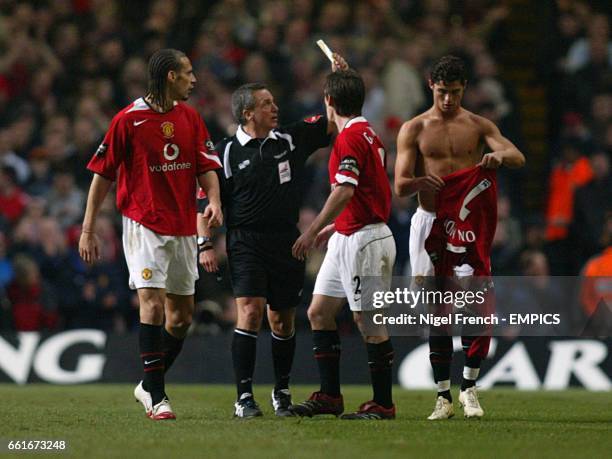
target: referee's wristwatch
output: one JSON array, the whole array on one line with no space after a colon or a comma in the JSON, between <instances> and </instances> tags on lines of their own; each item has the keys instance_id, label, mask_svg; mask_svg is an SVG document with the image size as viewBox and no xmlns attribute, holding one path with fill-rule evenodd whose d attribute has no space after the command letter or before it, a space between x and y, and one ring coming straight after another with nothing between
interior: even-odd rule
<instances>
[{"instance_id":1,"label":"referee's wristwatch","mask_svg":"<svg viewBox=\"0 0 612 459\"><path fill-rule=\"evenodd\" d=\"M200 253L207 250L211 250L213 247L211 238L207 236L198 236L197 239L198 253Z\"/></svg>"}]
</instances>

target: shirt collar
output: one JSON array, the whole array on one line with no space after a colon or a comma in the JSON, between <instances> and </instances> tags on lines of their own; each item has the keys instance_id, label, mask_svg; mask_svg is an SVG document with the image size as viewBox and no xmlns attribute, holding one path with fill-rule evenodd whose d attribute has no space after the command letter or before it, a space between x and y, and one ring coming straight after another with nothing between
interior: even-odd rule
<instances>
[{"instance_id":1,"label":"shirt collar","mask_svg":"<svg viewBox=\"0 0 612 459\"><path fill-rule=\"evenodd\" d=\"M236 133L236 137L240 144L242 146L246 145L249 141L253 140L255 138L252 137L244 131L242 125L240 125L237 130ZM277 140L277 137L275 133L271 130L266 138L266 139L270 139Z\"/></svg>"},{"instance_id":2,"label":"shirt collar","mask_svg":"<svg viewBox=\"0 0 612 459\"><path fill-rule=\"evenodd\" d=\"M355 123L366 122L367 122L366 118L362 116L358 116L348 121L344 127L344 129L348 128L350 126Z\"/></svg>"}]
</instances>

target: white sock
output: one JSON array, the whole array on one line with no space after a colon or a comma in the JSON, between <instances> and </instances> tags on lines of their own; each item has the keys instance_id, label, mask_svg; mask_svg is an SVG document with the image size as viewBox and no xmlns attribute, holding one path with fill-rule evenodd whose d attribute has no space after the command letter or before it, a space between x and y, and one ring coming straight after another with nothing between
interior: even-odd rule
<instances>
[{"instance_id":1,"label":"white sock","mask_svg":"<svg viewBox=\"0 0 612 459\"><path fill-rule=\"evenodd\" d=\"M465 366L464 365L463 374L463 378L467 380L475 381L478 378L479 374L480 368L472 368Z\"/></svg>"},{"instance_id":2,"label":"white sock","mask_svg":"<svg viewBox=\"0 0 612 459\"><path fill-rule=\"evenodd\" d=\"M450 391L450 378L449 380L445 380L439 381L437 383L438 388L438 392Z\"/></svg>"}]
</instances>

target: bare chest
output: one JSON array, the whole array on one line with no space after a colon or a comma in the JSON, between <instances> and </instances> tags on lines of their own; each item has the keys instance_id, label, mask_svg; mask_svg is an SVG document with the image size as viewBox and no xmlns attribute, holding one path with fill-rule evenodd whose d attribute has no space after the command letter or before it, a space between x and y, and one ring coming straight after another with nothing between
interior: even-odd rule
<instances>
[{"instance_id":1,"label":"bare chest","mask_svg":"<svg viewBox=\"0 0 612 459\"><path fill-rule=\"evenodd\" d=\"M462 162L469 161L473 158L479 160L482 155L483 147L479 133L475 126L465 123L435 123L426 127L421 134L418 142L419 150L425 160L456 160Z\"/></svg>"}]
</instances>

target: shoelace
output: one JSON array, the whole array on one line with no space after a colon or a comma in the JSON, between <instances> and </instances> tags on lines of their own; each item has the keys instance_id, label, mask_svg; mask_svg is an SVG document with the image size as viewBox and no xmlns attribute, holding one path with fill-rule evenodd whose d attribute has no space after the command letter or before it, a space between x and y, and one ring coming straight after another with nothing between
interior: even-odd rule
<instances>
[{"instance_id":1,"label":"shoelace","mask_svg":"<svg viewBox=\"0 0 612 459\"><path fill-rule=\"evenodd\" d=\"M439 411L443 409L444 405L444 399L440 397L438 397L436 401L435 410L435 411Z\"/></svg>"},{"instance_id":2,"label":"shoelace","mask_svg":"<svg viewBox=\"0 0 612 459\"><path fill-rule=\"evenodd\" d=\"M474 391L467 391L467 402L471 409L472 408L477 408L479 407L478 400Z\"/></svg>"}]
</instances>

